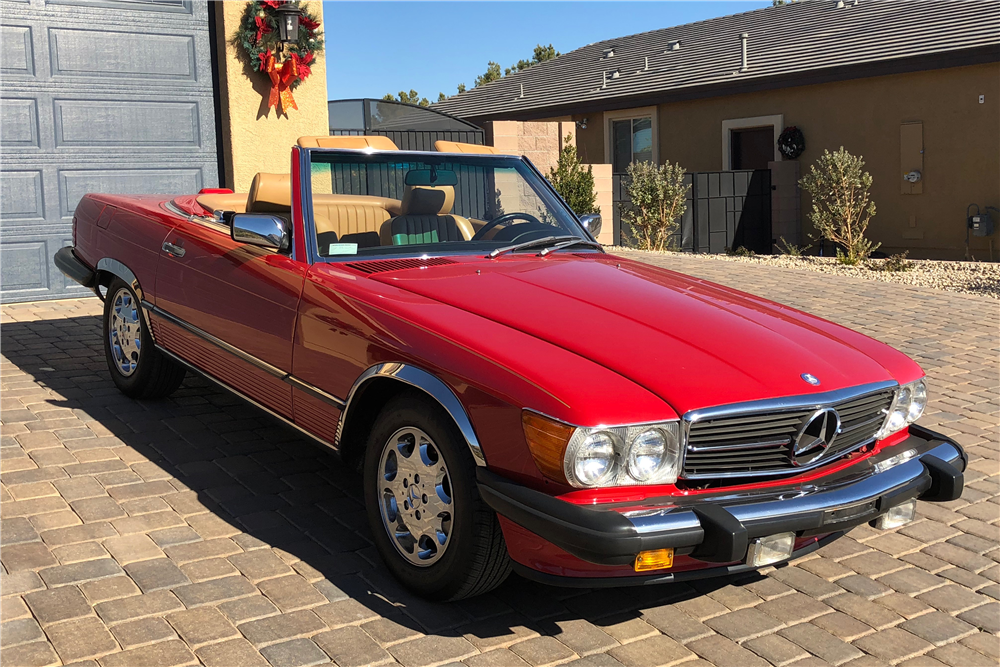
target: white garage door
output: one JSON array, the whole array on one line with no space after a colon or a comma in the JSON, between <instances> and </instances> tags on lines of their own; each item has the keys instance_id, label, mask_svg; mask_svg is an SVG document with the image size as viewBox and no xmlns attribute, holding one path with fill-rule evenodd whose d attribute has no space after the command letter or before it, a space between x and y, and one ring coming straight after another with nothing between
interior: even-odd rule
<instances>
[{"instance_id":1,"label":"white garage door","mask_svg":"<svg viewBox=\"0 0 1000 667\"><path fill-rule=\"evenodd\" d=\"M79 200L85 192L189 194L219 184L208 3L188 0L2 0L2 91L0 95L0 156L2 163L0 210L0 283L3 302L65 297L88 292L63 276L54 266L51 258L59 247L71 244L72 215Z\"/></svg>"}]
</instances>

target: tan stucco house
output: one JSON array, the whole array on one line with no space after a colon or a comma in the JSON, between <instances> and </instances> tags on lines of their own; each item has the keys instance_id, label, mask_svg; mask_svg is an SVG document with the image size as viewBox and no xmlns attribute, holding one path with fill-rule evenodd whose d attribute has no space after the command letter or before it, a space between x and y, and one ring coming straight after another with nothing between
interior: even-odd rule
<instances>
[{"instance_id":1,"label":"tan stucco house","mask_svg":"<svg viewBox=\"0 0 1000 667\"><path fill-rule=\"evenodd\" d=\"M911 256L960 259L966 255L966 212L969 205L1000 206L1000 5L993 0L809 0L595 43L436 104L435 108L481 125L496 120L576 121L578 149L584 162L611 164L617 174L633 159L671 160L694 172L771 168L784 197L774 203L775 226L798 243L808 242L810 201L798 192L794 182L824 151L841 147L863 156L874 179L873 194L878 210L869 233L889 253L908 250ZM787 126L797 126L805 137L805 149L792 165L778 150L777 137ZM1000 234L985 237L972 236L969 251L975 259L1000 261ZM912 171L921 174L916 183L903 178Z\"/></svg>"}]
</instances>

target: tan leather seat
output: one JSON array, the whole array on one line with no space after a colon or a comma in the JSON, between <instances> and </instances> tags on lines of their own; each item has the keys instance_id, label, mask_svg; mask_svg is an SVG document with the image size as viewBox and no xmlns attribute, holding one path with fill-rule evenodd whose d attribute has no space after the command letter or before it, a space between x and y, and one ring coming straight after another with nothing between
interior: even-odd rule
<instances>
[{"instance_id":1,"label":"tan leather seat","mask_svg":"<svg viewBox=\"0 0 1000 667\"><path fill-rule=\"evenodd\" d=\"M261 172L256 174L252 182L246 205L246 213L274 213L290 217L291 207L291 183L289 174L274 174Z\"/></svg>"},{"instance_id":2,"label":"tan leather seat","mask_svg":"<svg viewBox=\"0 0 1000 667\"><path fill-rule=\"evenodd\" d=\"M434 142L435 151L439 152L454 153L477 154L502 154L499 150L492 146L481 145L458 142L443 140L438 140Z\"/></svg>"},{"instance_id":3,"label":"tan leather seat","mask_svg":"<svg viewBox=\"0 0 1000 667\"><path fill-rule=\"evenodd\" d=\"M313 195L313 210L319 250L321 255L326 255L330 244L339 242L350 243L358 243L360 247L380 246L380 230L384 222L401 213L401 202L395 199L371 196L333 194L335 195Z\"/></svg>"},{"instance_id":4,"label":"tan leather seat","mask_svg":"<svg viewBox=\"0 0 1000 667\"><path fill-rule=\"evenodd\" d=\"M207 194L198 196L196 200L198 204L210 213L219 210L241 213L246 211L248 195L240 193L219 193L217 194Z\"/></svg>"},{"instance_id":5,"label":"tan leather seat","mask_svg":"<svg viewBox=\"0 0 1000 667\"><path fill-rule=\"evenodd\" d=\"M317 148L371 149L380 150L399 150L393 141L386 136L303 136L298 139L298 146L302 147Z\"/></svg>"},{"instance_id":6,"label":"tan leather seat","mask_svg":"<svg viewBox=\"0 0 1000 667\"><path fill-rule=\"evenodd\" d=\"M401 207L401 214L384 223L380 230L381 245L408 245L422 243L465 241L470 240L474 232L471 222L466 218L450 213L455 199L454 187L450 185L405 185Z\"/></svg>"}]
</instances>

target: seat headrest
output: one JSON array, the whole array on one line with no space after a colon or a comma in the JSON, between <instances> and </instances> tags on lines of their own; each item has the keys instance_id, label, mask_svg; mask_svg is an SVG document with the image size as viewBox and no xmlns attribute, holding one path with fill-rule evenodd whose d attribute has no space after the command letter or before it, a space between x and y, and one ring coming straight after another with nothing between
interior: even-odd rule
<instances>
[{"instance_id":1,"label":"seat headrest","mask_svg":"<svg viewBox=\"0 0 1000 667\"><path fill-rule=\"evenodd\" d=\"M247 200L246 211L250 213L278 213L290 211L291 206L291 183L289 174L275 174L259 172L253 179Z\"/></svg>"},{"instance_id":2,"label":"seat headrest","mask_svg":"<svg viewBox=\"0 0 1000 667\"><path fill-rule=\"evenodd\" d=\"M393 141L386 136L304 136L297 139L298 146L313 148L329 148L362 149L369 148L379 150L399 150Z\"/></svg>"},{"instance_id":3,"label":"seat headrest","mask_svg":"<svg viewBox=\"0 0 1000 667\"><path fill-rule=\"evenodd\" d=\"M435 151L439 152L454 153L479 154L502 154L499 150L492 146L481 145L458 142L443 140L439 140L434 143Z\"/></svg>"},{"instance_id":4,"label":"seat headrest","mask_svg":"<svg viewBox=\"0 0 1000 667\"><path fill-rule=\"evenodd\" d=\"M430 186L418 185L405 185L401 207L401 215L444 215L450 213L454 203L455 194L453 186L449 185Z\"/></svg>"}]
</instances>

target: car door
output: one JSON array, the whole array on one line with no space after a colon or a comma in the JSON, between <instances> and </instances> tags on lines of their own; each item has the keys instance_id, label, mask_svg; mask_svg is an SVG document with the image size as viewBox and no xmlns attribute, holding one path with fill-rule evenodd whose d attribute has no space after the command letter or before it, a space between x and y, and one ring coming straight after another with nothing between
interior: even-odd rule
<instances>
[{"instance_id":1,"label":"car door","mask_svg":"<svg viewBox=\"0 0 1000 667\"><path fill-rule=\"evenodd\" d=\"M284 379L291 371L292 345L298 301L308 266L286 254L233 241L225 225L186 219L171 230L162 246L156 276L157 308L157 342L249 397L287 418L292 418L291 387Z\"/></svg>"}]
</instances>

